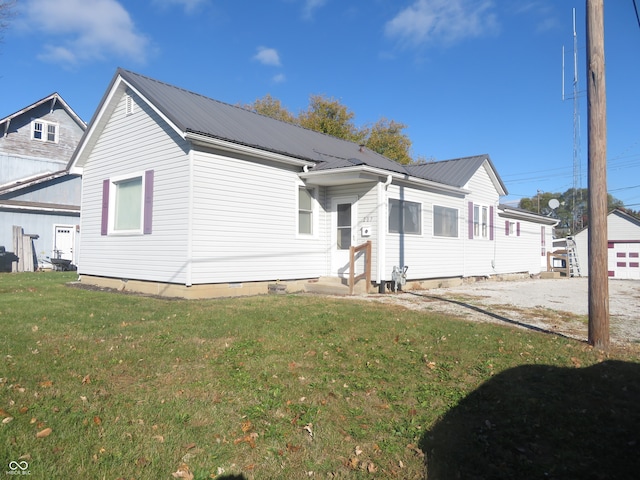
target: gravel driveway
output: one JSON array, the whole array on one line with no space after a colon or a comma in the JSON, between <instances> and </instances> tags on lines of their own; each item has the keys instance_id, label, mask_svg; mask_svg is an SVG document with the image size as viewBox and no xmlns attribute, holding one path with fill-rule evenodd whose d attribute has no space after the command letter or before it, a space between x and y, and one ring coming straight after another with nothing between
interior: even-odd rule
<instances>
[{"instance_id":1,"label":"gravel driveway","mask_svg":"<svg viewBox=\"0 0 640 480\"><path fill-rule=\"evenodd\" d=\"M399 304L410 308L452 314L473 320L513 324L532 327L554 332L585 341L588 336L588 278L564 278L560 279L532 279L508 281L482 281L454 287L415 291L397 294L375 295L369 297L372 301ZM640 281L630 280L610 280L609 286L610 336L612 342L617 344L640 343Z\"/></svg>"}]
</instances>

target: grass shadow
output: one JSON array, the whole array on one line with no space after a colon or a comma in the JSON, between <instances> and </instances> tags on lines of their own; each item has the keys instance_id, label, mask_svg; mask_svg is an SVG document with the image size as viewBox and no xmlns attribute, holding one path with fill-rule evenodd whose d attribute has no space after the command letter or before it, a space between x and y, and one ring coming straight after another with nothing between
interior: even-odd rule
<instances>
[{"instance_id":1,"label":"grass shadow","mask_svg":"<svg viewBox=\"0 0 640 480\"><path fill-rule=\"evenodd\" d=\"M543 333L550 334L564 338L570 338L573 340L578 340L561 333L533 325L532 325L503 316L490 311L468 303L460 301L437 296L420 294L412 292L405 292L415 296L455 304L469 309L506 323L526 329Z\"/></svg>"},{"instance_id":2,"label":"grass shadow","mask_svg":"<svg viewBox=\"0 0 640 480\"><path fill-rule=\"evenodd\" d=\"M432 480L457 478L472 479L618 479L637 478L640 467L640 364L618 361L607 361L585 368L563 368L540 365L524 365L507 370L492 378L463 399L422 436L420 447L426 454L427 479Z\"/></svg>"}]
</instances>

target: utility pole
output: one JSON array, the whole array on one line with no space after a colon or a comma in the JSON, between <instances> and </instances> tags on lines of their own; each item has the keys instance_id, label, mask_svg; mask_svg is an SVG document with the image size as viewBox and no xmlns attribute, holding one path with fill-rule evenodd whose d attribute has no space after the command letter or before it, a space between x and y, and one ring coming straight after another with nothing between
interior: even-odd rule
<instances>
[{"instance_id":1,"label":"utility pole","mask_svg":"<svg viewBox=\"0 0 640 480\"><path fill-rule=\"evenodd\" d=\"M586 0L586 6L588 107L588 146L589 226L588 230L589 298L588 342L596 348L607 349L609 345L609 305L608 272L607 202L606 157L606 143L607 137L604 37L604 0Z\"/></svg>"}]
</instances>

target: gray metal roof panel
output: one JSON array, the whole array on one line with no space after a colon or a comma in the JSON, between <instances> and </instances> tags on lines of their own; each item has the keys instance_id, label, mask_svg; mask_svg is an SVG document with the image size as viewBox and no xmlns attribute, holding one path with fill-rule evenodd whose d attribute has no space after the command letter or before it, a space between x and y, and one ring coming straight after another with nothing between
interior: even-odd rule
<instances>
[{"instance_id":1,"label":"gray metal roof panel","mask_svg":"<svg viewBox=\"0 0 640 480\"><path fill-rule=\"evenodd\" d=\"M408 173L404 166L368 149L362 149L355 143L340 139L255 113L237 106L230 105L120 68L117 73L136 89L183 132L191 132L298 158L319 162L318 168L337 168L354 165L350 158L369 166L399 173Z\"/></svg>"},{"instance_id":2,"label":"gray metal roof panel","mask_svg":"<svg viewBox=\"0 0 640 480\"><path fill-rule=\"evenodd\" d=\"M478 155L469 157L433 162L417 165L408 166L407 168L411 174L420 178L462 188L471 178L484 162L488 159L488 155Z\"/></svg>"}]
</instances>

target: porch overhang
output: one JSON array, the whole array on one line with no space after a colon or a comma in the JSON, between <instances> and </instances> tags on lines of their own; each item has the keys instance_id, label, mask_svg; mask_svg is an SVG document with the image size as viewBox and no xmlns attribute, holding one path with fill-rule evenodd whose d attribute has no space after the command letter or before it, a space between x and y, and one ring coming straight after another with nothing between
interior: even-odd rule
<instances>
[{"instance_id":1,"label":"porch overhang","mask_svg":"<svg viewBox=\"0 0 640 480\"><path fill-rule=\"evenodd\" d=\"M355 166L350 167L322 170L317 171L311 170L304 171L299 174L300 178L310 185L327 186L349 185L350 184L372 182L380 182L387 183L390 176L394 184L399 182L415 186L445 193L459 195L465 195L471 192L466 189L422 179L404 174L366 166Z\"/></svg>"}]
</instances>

